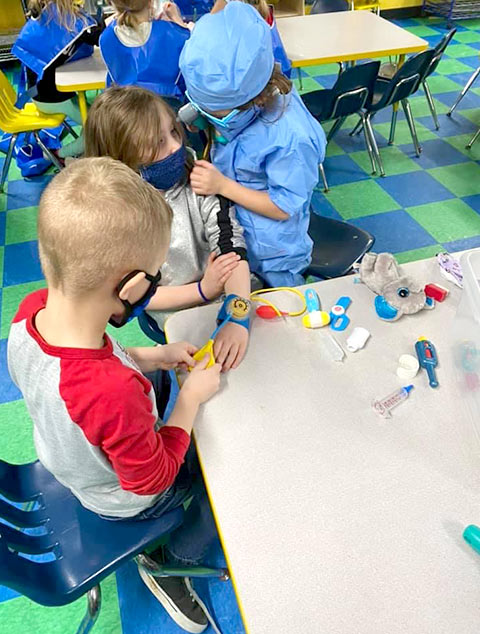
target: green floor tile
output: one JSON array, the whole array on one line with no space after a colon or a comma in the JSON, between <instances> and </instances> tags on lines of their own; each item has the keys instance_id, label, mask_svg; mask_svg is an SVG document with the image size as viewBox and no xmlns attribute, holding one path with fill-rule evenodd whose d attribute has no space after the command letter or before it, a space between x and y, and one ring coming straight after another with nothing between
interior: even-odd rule
<instances>
[{"instance_id":1,"label":"green floor tile","mask_svg":"<svg viewBox=\"0 0 480 634\"><path fill-rule=\"evenodd\" d=\"M382 159L385 168L386 174L391 175L401 174L421 170L420 166L413 160L407 156L398 148L394 146L382 147ZM371 164L367 150L357 152L349 153L349 157L353 159L366 173L371 174Z\"/></svg>"},{"instance_id":2,"label":"green floor tile","mask_svg":"<svg viewBox=\"0 0 480 634\"><path fill-rule=\"evenodd\" d=\"M423 95L420 95L409 98L409 100L414 118L428 116L431 114L426 97ZM448 112L449 108L442 102L434 98L433 99L437 114L444 114Z\"/></svg>"},{"instance_id":3,"label":"green floor tile","mask_svg":"<svg viewBox=\"0 0 480 634\"><path fill-rule=\"evenodd\" d=\"M456 196L461 197L478 194L480 194L480 165L472 162L446 166L427 170L430 174Z\"/></svg>"},{"instance_id":4,"label":"green floor tile","mask_svg":"<svg viewBox=\"0 0 480 634\"><path fill-rule=\"evenodd\" d=\"M477 128L480 126L480 108L461 109L461 101L458 111L460 115L468 119L474 123ZM473 128L472 127L472 138L477 129ZM452 118L454 118L457 111L452 114Z\"/></svg>"},{"instance_id":5,"label":"green floor tile","mask_svg":"<svg viewBox=\"0 0 480 634\"><path fill-rule=\"evenodd\" d=\"M37 239L37 217L38 207L28 207L25 208L7 211L6 222L6 231L5 244L13 244Z\"/></svg>"},{"instance_id":6,"label":"green floor tile","mask_svg":"<svg viewBox=\"0 0 480 634\"><path fill-rule=\"evenodd\" d=\"M455 26L461 26L468 29L476 30L480 30L480 19L465 19L463 20L455 21Z\"/></svg>"},{"instance_id":7,"label":"green floor tile","mask_svg":"<svg viewBox=\"0 0 480 634\"><path fill-rule=\"evenodd\" d=\"M7 197L6 193L0 193L0 212L4 212L6 210L7 202ZM8 181L5 186L5 191L8 191Z\"/></svg>"},{"instance_id":8,"label":"green floor tile","mask_svg":"<svg viewBox=\"0 0 480 634\"><path fill-rule=\"evenodd\" d=\"M411 33L421 38L429 36L434 36L438 35L438 32L430 27L424 24L420 24L419 26L407 27L406 31L407 29Z\"/></svg>"},{"instance_id":9,"label":"green floor tile","mask_svg":"<svg viewBox=\"0 0 480 634\"><path fill-rule=\"evenodd\" d=\"M326 151L326 155L327 157L336 156L340 155L345 154L345 151L338 145L333 140L328 143Z\"/></svg>"},{"instance_id":10,"label":"green floor tile","mask_svg":"<svg viewBox=\"0 0 480 634\"><path fill-rule=\"evenodd\" d=\"M119 329L107 326L107 331L110 335L124 346L126 347L131 346L150 346L154 345L151 339L145 336L139 327L137 319L135 319Z\"/></svg>"},{"instance_id":11,"label":"green floor tile","mask_svg":"<svg viewBox=\"0 0 480 634\"><path fill-rule=\"evenodd\" d=\"M318 90L322 88L319 83L314 80L313 78L309 77L302 77L302 88L300 88L300 82L295 79L294 82L295 85L300 94L302 94Z\"/></svg>"},{"instance_id":12,"label":"green floor tile","mask_svg":"<svg viewBox=\"0 0 480 634\"><path fill-rule=\"evenodd\" d=\"M17 310L20 303L24 298L27 295L37 289L45 287L45 281L32 282L3 288L1 321L0 338L7 338L10 327L10 324Z\"/></svg>"},{"instance_id":13,"label":"green floor tile","mask_svg":"<svg viewBox=\"0 0 480 634\"><path fill-rule=\"evenodd\" d=\"M447 53L448 57L456 59L464 57L470 57L474 56L478 54L478 52L475 48L471 47L466 44L451 44L448 46Z\"/></svg>"},{"instance_id":14,"label":"green floor tile","mask_svg":"<svg viewBox=\"0 0 480 634\"><path fill-rule=\"evenodd\" d=\"M441 245L433 245L426 247L417 249L398 253L395 253L395 258L399 264L404 264L409 262L416 261L433 257L438 253L444 250Z\"/></svg>"},{"instance_id":15,"label":"green floor tile","mask_svg":"<svg viewBox=\"0 0 480 634\"><path fill-rule=\"evenodd\" d=\"M473 160L480 161L480 141L474 144L471 149L467 149L466 146L472 138L474 134L466 134L450 137L446 137L443 139L462 153L469 157Z\"/></svg>"},{"instance_id":16,"label":"green floor tile","mask_svg":"<svg viewBox=\"0 0 480 634\"><path fill-rule=\"evenodd\" d=\"M11 402L0 404L0 426L3 438L8 438L8 442L2 442L0 446L0 459L15 464L22 464L34 461L37 457L33 441L32 429L33 425L23 400L18 400ZM1 610L0 612L0 622L1 620Z\"/></svg>"},{"instance_id":17,"label":"green floor tile","mask_svg":"<svg viewBox=\"0 0 480 634\"><path fill-rule=\"evenodd\" d=\"M324 64L316 66L307 66L301 69L313 77L318 76L329 75L333 75L338 74L339 70L339 64Z\"/></svg>"},{"instance_id":18,"label":"green floor tile","mask_svg":"<svg viewBox=\"0 0 480 634\"><path fill-rule=\"evenodd\" d=\"M333 187L327 195L327 199L344 219L347 220L389 211L400 208L393 198L380 187L373 179L352 183L343 184Z\"/></svg>"},{"instance_id":19,"label":"green floor tile","mask_svg":"<svg viewBox=\"0 0 480 634\"><path fill-rule=\"evenodd\" d=\"M443 75L455 74L460 73L472 73L472 67L467 65L462 62L458 60L453 59L449 59L444 57L437 68L436 72Z\"/></svg>"},{"instance_id":20,"label":"green floor tile","mask_svg":"<svg viewBox=\"0 0 480 634\"><path fill-rule=\"evenodd\" d=\"M403 117L403 112L399 113L396 127L395 140L395 144L398 145L413 144L413 143L407 122ZM437 138L436 135L418 121L416 121L415 125L418 137L420 142ZM378 132L386 140L388 140L390 129L390 122L375 124L373 126L376 133ZM381 150L385 143L385 141L381 139L377 139Z\"/></svg>"},{"instance_id":21,"label":"green floor tile","mask_svg":"<svg viewBox=\"0 0 480 634\"><path fill-rule=\"evenodd\" d=\"M435 75L429 77L427 82L431 92L433 95L448 92L460 92L463 86L462 85L443 75Z\"/></svg>"},{"instance_id":22,"label":"green floor tile","mask_svg":"<svg viewBox=\"0 0 480 634\"><path fill-rule=\"evenodd\" d=\"M456 33L453 39L454 43L456 41L467 44L470 43L478 42L479 38L479 34L472 31L462 31ZM450 56L450 48L449 46L447 53Z\"/></svg>"},{"instance_id":23,"label":"green floor tile","mask_svg":"<svg viewBox=\"0 0 480 634\"><path fill-rule=\"evenodd\" d=\"M86 598L81 598L69 605L61 607L47 608L36 604L24 597L19 597L0 604L0 634L68 634L76 631L83 617L86 607ZM100 614L93 630L93 634L121 634L122 630L118 603L117 588L115 576L111 575L101 583L102 597L102 604Z\"/></svg>"},{"instance_id":24,"label":"green floor tile","mask_svg":"<svg viewBox=\"0 0 480 634\"><path fill-rule=\"evenodd\" d=\"M480 215L475 212L472 208L463 201L459 199L453 199L444 201L411 207L405 210L425 229L439 242L443 243L475 236L480 233Z\"/></svg>"}]
</instances>

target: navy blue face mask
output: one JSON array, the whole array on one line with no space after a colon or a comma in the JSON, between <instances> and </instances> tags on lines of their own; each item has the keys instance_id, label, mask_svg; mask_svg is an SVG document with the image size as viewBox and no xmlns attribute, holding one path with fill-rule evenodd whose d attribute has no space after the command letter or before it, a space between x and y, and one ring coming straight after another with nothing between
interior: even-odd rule
<instances>
[{"instance_id":1,"label":"navy blue face mask","mask_svg":"<svg viewBox=\"0 0 480 634\"><path fill-rule=\"evenodd\" d=\"M109 319L109 323L116 328L120 328L133 319L141 314L148 304L155 292L161 280L161 270L159 270L156 275L153 276L145 272L145 279L150 282L150 286L144 294L138 301L131 303L127 300L120 299L125 309L124 314L118 319L113 316ZM122 279L115 289L118 295L122 289L129 280L142 271L138 270L134 270Z\"/></svg>"},{"instance_id":2,"label":"navy blue face mask","mask_svg":"<svg viewBox=\"0 0 480 634\"><path fill-rule=\"evenodd\" d=\"M184 178L186 163L186 149L183 143L178 150L161 160L150 164L141 168L140 172L143 178L157 189L164 191L168 190Z\"/></svg>"}]
</instances>

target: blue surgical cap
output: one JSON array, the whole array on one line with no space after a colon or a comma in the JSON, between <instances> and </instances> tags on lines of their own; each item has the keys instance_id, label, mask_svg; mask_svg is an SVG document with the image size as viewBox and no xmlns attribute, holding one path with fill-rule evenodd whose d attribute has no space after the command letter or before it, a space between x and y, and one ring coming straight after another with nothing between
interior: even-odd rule
<instances>
[{"instance_id":1,"label":"blue surgical cap","mask_svg":"<svg viewBox=\"0 0 480 634\"><path fill-rule=\"evenodd\" d=\"M254 7L234 0L228 4L225 9L217 13L203 16L194 27L191 37L185 44L180 57L180 66L191 100L206 110L215 111L234 108L245 104L260 94L270 79L274 65L274 60L270 30L266 22Z\"/></svg>"}]
</instances>

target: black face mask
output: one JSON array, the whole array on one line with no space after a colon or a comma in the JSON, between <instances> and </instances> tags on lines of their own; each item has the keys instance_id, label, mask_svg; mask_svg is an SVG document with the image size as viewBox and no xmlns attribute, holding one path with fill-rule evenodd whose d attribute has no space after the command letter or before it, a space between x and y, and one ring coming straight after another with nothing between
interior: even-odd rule
<instances>
[{"instance_id":1,"label":"black face mask","mask_svg":"<svg viewBox=\"0 0 480 634\"><path fill-rule=\"evenodd\" d=\"M125 308L124 314L119 319L113 316L109 318L109 323L116 328L120 328L133 319L141 314L154 294L161 280L161 270L159 270L156 275L153 276L145 272L145 279L150 282L150 286L141 298L132 304L129 301L119 298ZM126 275L117 286L116 289L118 295L126 283L142 271L138 270L135 270Z\"/></svg>"}]
</instances>

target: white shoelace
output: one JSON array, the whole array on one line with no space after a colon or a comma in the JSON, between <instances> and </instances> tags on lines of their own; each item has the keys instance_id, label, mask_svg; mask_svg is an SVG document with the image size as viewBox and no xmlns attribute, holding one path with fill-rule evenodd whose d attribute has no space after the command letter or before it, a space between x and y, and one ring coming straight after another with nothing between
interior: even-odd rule
<instances>
[{"instance_id":1,"label":"white shoelace","mask_svg":"<svg viewBox=\"0 0 480 634\"><path fill-rule=\"evenodd\" d=\"M194 589L191 582L190 578L185 577L185 583L188 590L193 600L197 601L200 606L204 612L209 622L216 634L222 634L221 630L219 629L212 616L208 610L205 603L201 599Z\"/></svg>"}]
</instances>

